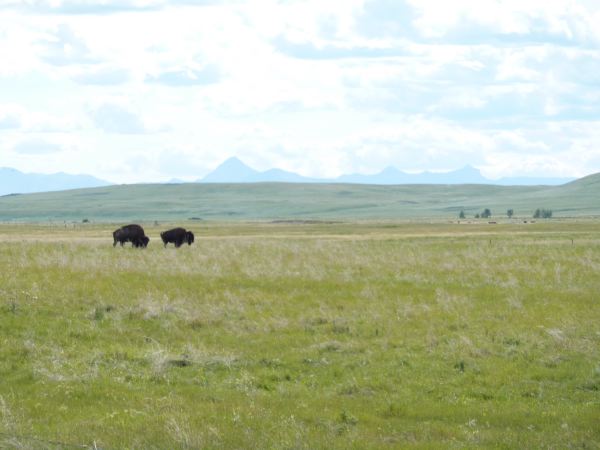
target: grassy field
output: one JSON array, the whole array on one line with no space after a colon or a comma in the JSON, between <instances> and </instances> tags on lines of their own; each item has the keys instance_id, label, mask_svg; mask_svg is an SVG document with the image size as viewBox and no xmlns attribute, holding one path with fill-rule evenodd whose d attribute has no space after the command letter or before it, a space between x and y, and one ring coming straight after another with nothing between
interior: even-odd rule
<instances>
[{"instance_id":1,"label":"grassy field","mask_svg":"<svg viewBox=\"0 0 600 450\"><path fill-rule=\"evenodd\" d=\"M148 249L113 248L111 232L117 225L84 224L75 228L38 224L0 226L0 447L17 449L68 448L67 444L107 449L248 448L264 449L473 448L600 448L600 221L555 221L531 224L355 223L188 223L197 236L194 246L163 249L157 234L169 225L144 224L151 241Z\"/></svg>"},{"instance_id":2,"label":"grassy field","mask_svg":"<svg viewBox=\"0 0 600 450\"><path fill-rule=\"evenodd\" d=\"M94 221L129 221L177 220L195 218L226 221L270 220L285 219L358 220L455 219L463 209L470 218L489 207L495 217L506 217L507 209L513 209L516 215L530 218L537 208L551 209L556 217L600 216L600 173L561 186L428 185L399 185L393 186L342 184L296 184L274 183L232 184L126 185L98 188L0 197L0 221L80 221L87 219Z\"/></svg>"}]
</instances>

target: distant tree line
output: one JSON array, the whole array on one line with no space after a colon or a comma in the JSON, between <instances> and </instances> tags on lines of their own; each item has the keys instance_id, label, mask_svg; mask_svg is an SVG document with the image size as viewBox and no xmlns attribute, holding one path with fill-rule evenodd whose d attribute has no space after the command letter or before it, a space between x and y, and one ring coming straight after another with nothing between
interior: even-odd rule
<instances>
[{"instance_id":1,"label":"distant tree line","mask_svg":"<svg viewBox=\"0 0 600 450\"><path fill-rule=\"evenodd\" d=\"M545 219L552 218L553 213L552 210L546 209L541 209L539 208L535 210L533 217L536 218L543 218Z\"/></svg>"},{"instance_id":2,"label":"distant tree line","mask_svg":"<svg viewBox=\"0 0 600 450\"><path fill-rule=\"evenodd\" d=\"M553 214L552 210L541 208L537 208L533 214L533 218L538 218L547 219L552 218ZM489 208L485 208L481 213L476 213L473 217L477 219L481 218L484 219L488 219L492 217L492 213ZM506 211L506 214L509 219L514 216L514 209L511 208ZM463 208L459 213L459 219L466 219L466 214Z\"/></svg>"}]
</instances>

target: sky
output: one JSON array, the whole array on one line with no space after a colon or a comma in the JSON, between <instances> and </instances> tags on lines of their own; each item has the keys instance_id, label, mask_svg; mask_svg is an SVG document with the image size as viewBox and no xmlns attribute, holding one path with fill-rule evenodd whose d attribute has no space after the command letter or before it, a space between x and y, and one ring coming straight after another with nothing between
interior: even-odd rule
<instances>
[{"instance_id":1,"label":"sky","mask_svg":"<svg viewBox=\"0 0 600 450\"><path fill-rule=\"evenodd\" d=\"M579 177L600 171L600 0L287 0L0 0L0 166L36 173L86 173L116 183L180 180L195 181L233 155L260 171L275 167L314 177L332 177L350 173L377 173L389 165L409 172L454 170L470 164L492 179L507 176Z\"/></svg>"}]
</instances>

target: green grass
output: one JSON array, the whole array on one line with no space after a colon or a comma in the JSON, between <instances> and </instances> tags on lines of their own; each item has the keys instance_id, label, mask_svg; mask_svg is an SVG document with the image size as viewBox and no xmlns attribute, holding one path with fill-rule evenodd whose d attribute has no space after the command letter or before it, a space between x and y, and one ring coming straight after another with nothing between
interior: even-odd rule
<instances>
[{"instance_id":1,"label":"green grass","mask_svg":"<svg viewBox=\"0 0 600 450\"><path fill-rule=\"evenodd\" d=\"M198 236L194 246L163 249L157 233L166 226L145 225L151 240L148 249L113 248L111 232L116 226L88 224L73 228L45 225L1 225L0 232L0 448L64 448L30 438L114 449L219 448L548 448L600 448L600 222L554 222L549 223L482 225L388 223L276 224L261 223L185 224Z\"/></svg>"},{"instance_id":2,"label":"green grass","mask_svg":"<svg viewBox=\"0 0 600 450\"><path fill-rule=\"evenodd\" d=\"M494 219L505 217L507 209L514 209L516 217L530 217L537 208L551 209L556 217L600 216L600 173L560 186L424 185L408 185L386 186L342 184L295 184L273 183L237 184L130 185L0 197L0 221L81 221L86 218L95 221L128 221L178 220L194 218L231 221L290 219L348 220L387 220L435 218L457 219L462 209L471 217L487 208L491 209Z\"/></svg>"}]
</instances>

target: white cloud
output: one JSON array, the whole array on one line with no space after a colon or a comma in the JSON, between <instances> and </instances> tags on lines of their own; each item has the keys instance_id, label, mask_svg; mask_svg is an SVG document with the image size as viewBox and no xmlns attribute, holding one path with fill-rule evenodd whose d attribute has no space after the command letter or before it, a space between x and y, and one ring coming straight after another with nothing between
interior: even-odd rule
<instances>
[{"instance_id":1,"label":"white cloud","mask_svg":"<svg viewBox=\"0 0 600 450\"><path fill-rule=\"evenodd\" d=\"M106 132L112 133L133 134L146 133L148 131L141 118L136 113L132 112L125 108L116 104L106 103L94 108L90 109L89 114L96 126Z\"/></svg>"},{"instance_id":2,"label":"white cloud","mask_svg":"<svg viewBox=\"0 0 600 450\"><path fill-rule=\"evenodd\" d=\"M198 161L197 154L196 156L193 152L183 151L179 149L168 149L159 153L156 159L155 167L156 171L164 176L185 178L194 181L201 177L206 168Z\"/></svg>"},{"instance_id":3,"label":"white cloud","mask_svg":"<svg viewBox=\"0 0 600 450\"><path fill-rule=\"evenodd\" d=\"M130 79L130 74L126 69L107 66L108 67L95 67L90 69L86 68L83 69L71 77L76 82L82 84L105 86L117 85L127 83Z\"/></svg>"},{"instance_id":4,"label":"white cloud","mask_svg":"<svg viewBox=\"0 0 600 450\"><path fill-rule=\"evenodd\" d=\"M5 115L0 117L0 130L5 129L12 129L19 128L21 124L20 119L16 116Z\"/></svg>"},{"instance_id":5,"label":"white cloud","mask_svg":"<svg viewBox=\"0 0 600 450\"><path fill-rule=\"evenodd\" d=\"M145 80L147 83L157 83L175 87L201 85L211 84L217 82L220 78L217 68L209 66L207 67L196 69L190 68L174 69L165 71L155 75L148 75Z\"/></svg>"},{"instance_id":6,"label":"white cloud","mask_svg":"<svg viewBox=\"0 0 600 450\"><path fill-rule=\"evenodd\" d=\"M25 140L18 143L14 146L14 151L19 154L34 155L42 154L55 153L61 151L61 147L57 144L40 138L32 138Z\"/></svg>"},{"instance_id":7,"label":"white cloud","mask_svg":"<svg viewBox=\"0 0 600 450\"><path fill-rule=\"evenodd\" d=\"M82 37L77 35L68 25L60 24L55 31L50 34L44 39L39 41L38 44L41 49L41 57L43 61L53 65L61 66L75 64L92 64L98 62L92 55Z\"/></svg>"},{"instance_id":8,"label":"white cloud","mask_svg":"<svg viewBox=\"0 0 600 450\"><path fill-rule=\"evenodd\" d=\"M404 170L453 169L469 163L485 168L487 174L507 175L516 170L577 176L600 168L594 148L600 148L600 136L590 127L600 119L600 4L588 1L457 0L452 2L400 0L350 0L343 2L263 0L244 2L141 0L37 0L0 3L5 19L0 26L0 77L8 107L0 108L0 132L10 148L35 138L60 146L60 153L36 155L40 163L24 152L0 154L0 165L29 164L60 170L59 165L119 182L199 176L233 153L262 170L275 166L310 176L336 176L343 172L376 171L393 164Z\"/></svg>"},{"instance_id":9,"label":"white cloud","mask_svg":"<svg viewBox=\"0 0 600 450\"><path fill-rule=\"evenodd\" d=\"M161 0L103 0L99 1L81 0L5 0L0 6L0 8L25 11L26 12L38 14L73 14L77 15L84 14L109 14L130 11L142 11L155 9L164 6L166 2Z\"/></svg>"},{"instance_id":10,"label":"white cloud","mask_svg":"<svg viewBox=\"0 0 600 450\"><path fill-rule=\"evenodd\" d=\"M567 0L557 0L550 2L542 0L521 1L517 0L459 0L441 3L435 0L409 0L417 12L416 27L423 36L436 38L447 37L458 40L475 42L501 36L508 38L518 38L525 42L530 41L568 43L584 43L597 42L600 35L592 19L600 10L600 5L596 3Z\"/></svg>"}]
</instances>

